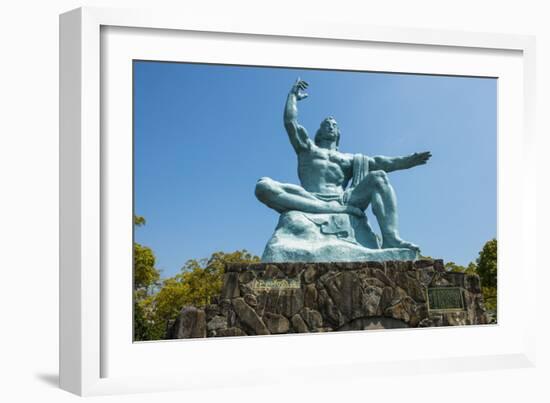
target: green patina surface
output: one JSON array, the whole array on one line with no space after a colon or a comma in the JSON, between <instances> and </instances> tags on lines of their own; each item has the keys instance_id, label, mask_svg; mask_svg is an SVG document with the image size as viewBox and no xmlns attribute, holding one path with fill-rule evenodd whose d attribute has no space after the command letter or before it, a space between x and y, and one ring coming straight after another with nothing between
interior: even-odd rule
<instances>
[{"instance_id":1,"label":"green patina surface","mask_svg":"<svg viewBox=\"0 0 550 403\"><path fill-rule=\"evenodd\" d=\"M298 122L297 102L306 98L308 85L305 81L298 79L291 88L284 107L284 126L298 159L298 174L300 185L279 182L267 177L262 178L256 183L255 194L260 201L281 214L281 219L262 256L262 262L304 262L359 261L414 260L418 255L420 247L401 238L398 229L397 199L387 173L406 169L425 164L431 156L431 152L419 152L404 156L392 157L345 153L339 150L341 130L333 117L324 118L312 141L305 128ZM374 233L365 217L365 211L370 205L380 227L380 235Z\"/></svg>"}]
</instances>

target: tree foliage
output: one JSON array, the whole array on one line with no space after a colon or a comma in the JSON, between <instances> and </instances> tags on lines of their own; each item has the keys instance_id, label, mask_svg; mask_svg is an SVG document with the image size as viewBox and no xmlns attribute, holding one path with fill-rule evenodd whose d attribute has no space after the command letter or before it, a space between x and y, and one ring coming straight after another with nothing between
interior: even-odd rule
<instances>
[{"instance_id":1,"label":"tree foliage","mask_svg":"<svg viewBox=\"0 0 550 403\"><path fill-rule=\"evenodd\" d=\"M168 324L176 318L183 306L190 305L200 307L210 304L212 297L220 295L223 279L224 268L227 263L256 263L260 261L259 257L251 254L245 250L240 250L232 253L216 252L208 258L198 260L194 259L188 260L181 269L180 273L163 281L160 290L154 296L154 305L157 321Z\"/></svg>"},{"instance_id":2,"label":"tree foliage","mask_svg":"<svg viewBox=\"0 0 550 403\"><path fill-rule=\"evenodd\" d=\"M446 270L446 271L453 272L465 272L466 268L464 266L456 264L455 262L449 261L450 262L446 262L444 266Z\"/></svg>"},{"instance_id":3,"label":"tree foliage","mask_svg":"<svg viewBox=\"0 0 550 403\"><path fill-rule=\"evenodd\" d=\"M496 320L497 294L497 239L492 239L485 243L475 262L470 262L466 268L451 261L445 264L446 270L452 272L460 272L468 274L475 274L479 275L482 287L482 292L486 308Z\"/></svg>"},{"instance_id":4,"label":"tree foliage","mask_svg":"<svg viewBox=\"0 0 550 403\"><path fill-rule=\"evenodd\" d=\"M159 340L165 338L166 331L166 327L164 323L161 323L156 320L156 313L154 307L154 297L150 295L138 296L135 292L134 297L134 340L138 341Z\"/></svg>"},{"instance_id":5,"label":"tree foliage","mask_svg":"<svg viewBox=\"0 0 550 403\"><path fill-rule=\"evenodd\" d=\"M160 272L155 267L155 257L153 251L149 248L134 242L134 340L158 340L166 338L166 332L184 306L189 305L201 307L210 303L213 297L220 294L223 280L224 268L227 263L256 263L260 261L259 257L251 254L245 250L239 250L231 253L215 252L209 258L188 260L176 275L160 281ZM143 225L145 220L134 220L135 225Z\"/></svg>"},{"instance_id":6,"label":"tree foliage","mask_svg":"<svg viewBox=\"0 0 550 403\"><path fill-rule=\"evenodd\" d=\"M160 271L155 266L155 257L153 252L150 248L134 242L134 290L141 290L143 289L148 290L153 286L157 285L160 278Z\"/></svg>"},{"instance_id":7,"label":"tree foliage","mask_svg":"<svg viewBox=\"0 0 550 403\"><path fill-rule=\"evenodd\" d=\"M482 287L482 291L485 307L488 311L492 312L496 320L497 297L497 287Z\"/></svg>"},{"instance_id":8,"label":"tree foliage","mask_svg":"<svg viewBox=\"0 0 550 403\"><path fill-rule=\"evenodd\" d=\"M480 252L477 261L477 272L480 277L485 305L488 311L490 311L496 321L497 297L497 251L498 251L496 239L492 239L485 244Z\"/></svg>"},{"instance_id":9,"label":"tree foliage","mask_svg":"<svg viewBox=\"0 0 550 403\"><path fill-rule=\"evenodd\" d=\"M134 225L139 227L145 225L146 222L144 217L140 216L134 215Z\"/></svg>"},{"instance_id":10,"label":"tree foliage","mask_svg":"<svg viewBox=\"0 0 550 403\"><path fill-rule=\"evenodd\" d=\"M155 340L160 338L163 333L155 324L154 315L154 310L152 304L152 296L159 284L160 276L160 272L155 266L155 256L151 248L142 245L138 243L134 242L133 249L133 258L134 262L133 273L134 290L133 294L134 304L134 340ZM134 225L137 227L145 225L145 218L138 216L134 216Z\"/></svg>"},{"instance_id":11,"label":"tree foliage","mask_svg":"<svg viewBox=\"0 0 550 403\"><path fill-rule=\"evenodd\" d=\"M477 272L480 277L482 285L485 287L497 287L497 239L492 239L485 244L479 254L477 261Z\"/></svg>"},{"instance_id":12,"label":"tree foliage","mask_svg":"<svg viewBox=\"0 0 550 403\"><path fill-rule=\"evenodd\" d=\"M462 266L451 261L446 263L445 264L445 269L450 272L458 272L468 274L476 274L477 266L474 262L470 262L467 267Z\"/></svg>"},{"instance_id":13,"label":"tree foliage","mask_svg":"<svg viewBox=\"0 0 550 403\"><path fill-rule=\"evenodd\" d=\"M148 290L152 287L158 284L160 277L160 271L155 266L155 257L153 252L150 248L134 242L134 251L133 255L134 265L134 289L139 290L143 289ZM145 220L143 217L134 215L134 226L139 227L145 225Z\"/></svg>"},{"instance_id":14,"label":"tree foliage","mask_svg":"<svg viewBox=\"0 0 550 403\"><path fill-rule=\"evenodd\" d=\"M477 264L473 262L470 262L465 271L463 271L467 274L477 274Z\"/></svg>"}]
</instances>

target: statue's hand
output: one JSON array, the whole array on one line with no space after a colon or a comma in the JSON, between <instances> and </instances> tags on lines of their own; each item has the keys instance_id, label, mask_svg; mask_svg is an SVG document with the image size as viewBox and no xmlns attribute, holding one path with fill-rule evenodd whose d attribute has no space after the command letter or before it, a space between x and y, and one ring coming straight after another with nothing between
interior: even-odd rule
<instances>
[{"instance_id":1,"label":"statue's hand","mask_svg":"<svg viewBox=\"0 0 550 403\"><path fill-rule=\"evenodd\" d=\"M411 166L415 166L420 165L428 163L426 162L432 157L431 152L427 151L429 152L425 152L415 153L411 155L409 161Z\"/></svg>"},{"instance_id":2,"label":"statue's hand","mask_svg":"<svg viewBox=\"0 0 550 403\"><path fill-rule=\"evenodd\" d=\"M301 78L297 78L297 79L293 86L291 90L291 93L295 95L297 100L301 100L307 98L308 94L304 92L307 88L309 84L305 81L300 79Z\"/></svg>"}]
</instances>

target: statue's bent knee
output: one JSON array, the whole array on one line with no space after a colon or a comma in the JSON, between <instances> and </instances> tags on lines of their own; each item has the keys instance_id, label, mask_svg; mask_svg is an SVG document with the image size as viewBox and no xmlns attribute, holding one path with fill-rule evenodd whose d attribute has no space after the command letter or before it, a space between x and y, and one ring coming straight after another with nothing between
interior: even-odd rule
<instances>
[{"instance_id":1,"label":"statue's bent knee","mask_svg":"<svg viewBox=\"0 0 550 403\"><path fill-rule=\"evenodd\" d=\"M264 203L270 199L274 195L276 186L274 181L270 178L266 177L262 177L257 181L255 189L255 194L258 199Z\"/></svg>"},{"instance_id":2,"label":"statue's bent knee","mask_svg":"<svg viewBox=\"0 0 550 403\"><path fill-rule=\"evenodd\" d=\"M378 171L373 171L369 173L370 179L374 185L380 186L384 186L384 187L389 185L389 180L388 176L386 172L381 170L376 170Z\"/></svg>"}]
</instances>

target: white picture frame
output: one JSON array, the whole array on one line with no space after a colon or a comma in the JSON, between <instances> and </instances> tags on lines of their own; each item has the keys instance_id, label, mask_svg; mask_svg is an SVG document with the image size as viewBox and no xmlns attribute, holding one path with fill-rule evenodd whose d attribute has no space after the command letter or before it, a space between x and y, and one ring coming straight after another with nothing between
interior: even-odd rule
<instances>
[{"instance_id":1,"label":"white picture frame","mask_svg":"<svg viewBox=\"0 0 550 403\"><path fill-rule=\"evenodd\" d=\"M525 286L528 277L535 276L535 253L526 253L528 245L535 245L536 219L534 193L514 192L510 182L517 188L535 188L533 176L521 176L508 167L513 149L527 161L534 153L533 111L534 107L534 39L530 36L358 26L311 21L295 24L265 20L209 20L144 10L123 10L96 8L82 8L60 15L60 383L62 388L80 395L144 392L193 388L291 381L296 376L318 380L385 374L528 367L534 364L534 329L535 295ZM156 53L161 59L169 57L184 33L193 33L193 41L214 35L216 41L238 38L246 47L249 39L260 47L267 42L284 47L289 41L305 48L315 41L334 49L373 46L383 50L393 46L396 56L389 56L385 63L395 63L393 71L420 72L425 66L402 68L405 51L423 52L432 65L427 73L490 75L493 68L502 69L507 87L500 88L499 101L499 116L506 120L499 125L499 326L383 332L351 332L343 334L280 336L145 343L134 344L127 336L128 300L111 298L116 285L128 280L128 271L115 279L107 268L111 258L113 234L126 230L115 222L127 205L112 206L109 197L118 173L123 180L129 167L124 158L124 142L111 142L125 136L104 136L115 124L132 124L123 118L128 112L126 80L106 80L101 74L114 74L126 62L111 66L103 58L132 58L132 52ZM413 351L397 348L390 355L379 346L400 345L406 339L417 345L444 345L446 341L473 336L480 338L480 348L454 346L445 351ZM141 362L152 351L165 369L155 374L132 370L132 359L139 356ZM339 345L346 345L343 356L317 361L314 351L319 348L334 348ZM443 52L456 62L453 69L445 68L431 52ZM365 356L352 352L368 340L379 347ZM193 366L169 365L168 358L183 354ZM234 62L220 50L203 60L215 62ZM216 362L243 360L228 375ZM504 268L519 265L523 270L513 278L504 270L501 287L501 261ZM120 95L120 121L110 122L111 106L116 107ZM121 152L123 171L117 170L109 161L117 152ZM511 287L518 287L521 302L511 301ZM460 61L467 54L480 62L473 66ZM143 34L135 48L122 42ZM287 359L281 359L281 351L294 351ZM105 40L104 32L114 32L114 39ZM491 67L502 55L502 67ZM264 54L256 52L252 57L260 60ZM132 289L130 280L123 294ZM109 53L108 47L115 47L117 52ZM207 41L200 45L217 46ZM245 370L247 377L239 376Z\"/></svg>"}]
</instances>

